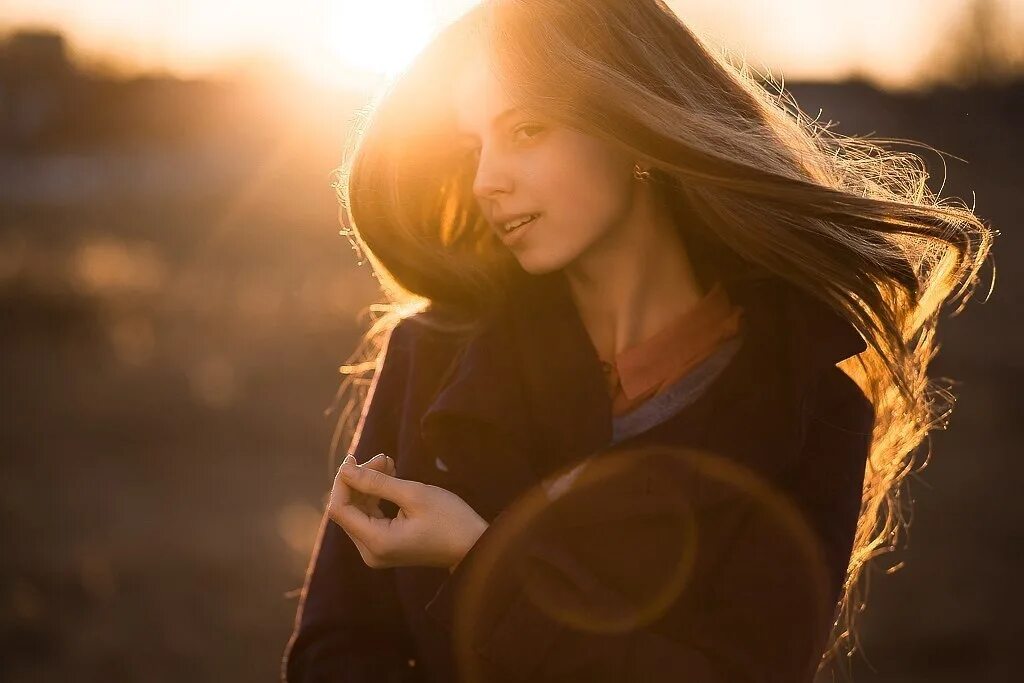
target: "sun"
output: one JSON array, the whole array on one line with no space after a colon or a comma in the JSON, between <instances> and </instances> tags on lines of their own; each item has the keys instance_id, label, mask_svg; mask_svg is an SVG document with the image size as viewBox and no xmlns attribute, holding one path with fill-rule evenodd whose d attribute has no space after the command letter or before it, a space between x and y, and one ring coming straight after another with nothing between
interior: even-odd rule
<instances>
[{"instance_id":1,"label":"sun","mask_svg":"<svg viewBox=\"0 0 1024 683\"><path fill-rule=\"evenodd\" d=\"M432 2L425 0L336 0L328 4L327 29L328 50L345 69L370 75L390 76L402 70L427 43L440 23Z\"/></svg>"}]
</instances>

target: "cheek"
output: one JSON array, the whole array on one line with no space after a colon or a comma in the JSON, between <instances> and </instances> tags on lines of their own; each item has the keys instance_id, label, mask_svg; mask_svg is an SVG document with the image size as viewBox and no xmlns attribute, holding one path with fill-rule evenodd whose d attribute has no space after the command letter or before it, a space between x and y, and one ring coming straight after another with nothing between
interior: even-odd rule
<instances>
[{"instance_id":1,"label":"cheek","mask_svg":"<svg viewBox=\"0 0 1024 683\"><path fill-rule=\"evenodd\" d=\"M627 214L630 197L630 168L625 160L612 154L606 147L593 140L577 134L546 151L543 183L544 191L543 206L561 233L573 241L590 241L600 236Z\"/></svg>"}]
</instances>

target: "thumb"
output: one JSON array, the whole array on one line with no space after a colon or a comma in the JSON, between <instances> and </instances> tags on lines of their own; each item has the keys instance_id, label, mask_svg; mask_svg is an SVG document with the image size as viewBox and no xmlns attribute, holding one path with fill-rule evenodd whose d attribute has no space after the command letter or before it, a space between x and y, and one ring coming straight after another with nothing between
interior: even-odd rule
<instances>
[{"instance_id":1,"label":"thumb","mask_svg":"<svg viewBox=\"0 0 1024 683\"><path fill-rule=\"evenodd\" d=\"M341 466L340 475L345 482L354 489L366 494L392 501L401 507L408 508L412 502L415 492L420 484L414 481L397 478L379 470L357 465L354 460L346 459Z\"/></svg>"},{"instance_id":2,"label":"thumb","mask_svg":"<svg viewBox=\"0 0 1024 683\"><path fill-rule=\"evenodd\" d=\"M378 453L367 461L359 466L363 468L368 468L380 471L393 476L394 474L394 470L393 461L383 453Z\"/></svg>"}]
</instances>

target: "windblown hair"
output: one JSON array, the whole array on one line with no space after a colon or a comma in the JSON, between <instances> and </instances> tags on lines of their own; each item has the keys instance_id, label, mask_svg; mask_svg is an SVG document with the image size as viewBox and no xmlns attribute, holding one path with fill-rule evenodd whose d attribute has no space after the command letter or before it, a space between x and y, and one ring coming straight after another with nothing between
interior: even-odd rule
<instances>
[{"instance_id":1,"label":"windblown hair","mask_svg":"<svg viewBox=\"0 0 1024 683\"><path fill-rule=\"evenodd\" d=\"M466 330L503 299L521 268L489 228L471 193L475 164L453 145L454 115L445 85L474 45L485 48L510 99L531 116L593 135L651 167L653 179L675 213L697 271L776 275L831 306L859 329L869 348L839 365L872 400L877 414L865 475L860 516L836 621L819 670L847 645L847 657L857 649L853 618L865 607L868 561L896 549L903 529L909 528L903 486L906 476L925 467L916 460L931 429L945 428L956 397L928 375L941 306L959 300L956 316L971 297L997 231L990 229L960 200L940 200L926 185L929 175L919 155L885 149L897 139L845 137L807 117L781 87L696 36L662 0L486 0L447 26L358 118L336 183L347 235L368 258L387 298L348 365L335 406L349 393L331 447L353 432L364 407L368 373L379 367L381 338L402 318L427 308L454 311Z\"/></svg>"}]
</instances>

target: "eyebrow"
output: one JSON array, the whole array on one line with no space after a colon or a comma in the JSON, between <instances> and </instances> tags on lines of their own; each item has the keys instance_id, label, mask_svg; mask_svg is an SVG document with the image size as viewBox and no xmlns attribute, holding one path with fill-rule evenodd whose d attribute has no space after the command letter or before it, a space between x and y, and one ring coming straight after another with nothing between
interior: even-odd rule
<instances>
[{"instance_id":1,"label":"eyebrow","mask_svg":"<svg viewBox=\"0 0 1024 683\"><path fill-rule=\"evenodd\" d=\"M495 116L491 124L493 128L500 124L500 122L511 115L520 111L518 107L512 106ZM476 138L476 134L469 133L459 130L457 133L457 137L461 140L467 140L471 138Z\"/></svg>"}]
</instances>

